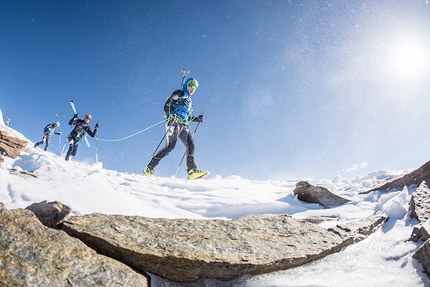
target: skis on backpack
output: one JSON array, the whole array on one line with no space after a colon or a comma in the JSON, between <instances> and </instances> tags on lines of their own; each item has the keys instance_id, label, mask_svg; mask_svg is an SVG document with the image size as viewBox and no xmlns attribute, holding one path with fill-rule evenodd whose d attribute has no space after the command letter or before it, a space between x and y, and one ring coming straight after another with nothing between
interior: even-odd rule
<instances>
[{"instance_id":1,"label":"skis on backpack","mask_svg":"<svg viewBox=\"0 0 430 287\"><path fill-rule=\"evenodd\" d=\"M70 104L72 109L75 115L76 113L77 115L77 111L74 103L72 99L70 102ZM85 141L87 146L90 147L90 144L87 138L86 134L85 132L84 137Z\"/></svg>"}]
</instances>

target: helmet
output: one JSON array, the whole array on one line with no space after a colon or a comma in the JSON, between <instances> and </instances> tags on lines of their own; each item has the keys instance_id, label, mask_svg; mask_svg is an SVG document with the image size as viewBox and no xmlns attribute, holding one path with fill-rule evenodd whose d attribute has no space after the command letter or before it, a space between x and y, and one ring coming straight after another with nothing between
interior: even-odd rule
<instances>
[{"instance_id":1,"label":"helmet","mask_svg":"<svg viewBox=\"0 0 430 287\"><path fill-rule=\"evenodd\" d=\"M55 128L56 127L60 126L60 122L58 121L57 120L54 124Z\"/></svg>"},{"instance_id":2,"label":"helmet","mask_svg":"<svg viewBox=\"0 0 430 287\"><path fill-rule=\"evenodd\" d=\"M89 120L93 119L92 118L91 114L86 114L84 118Z\"/></svg>"},{"instance_id":3,"label":"helmet","mask_svg":"<svg viewBox=\"0 0 430 287\"><path fill-rule=\"evenodd\" d=\"M194 89L197 89L198 87L198 81L192 78L188 83L188 87L190 87Z\"/></svg>"}]
</instances>

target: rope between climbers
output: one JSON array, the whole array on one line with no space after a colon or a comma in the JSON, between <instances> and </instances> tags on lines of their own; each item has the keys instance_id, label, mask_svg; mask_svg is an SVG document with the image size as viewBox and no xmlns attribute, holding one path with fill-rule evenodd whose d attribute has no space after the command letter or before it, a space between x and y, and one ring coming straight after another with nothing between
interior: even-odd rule
<instances>
[{"instance_id":1,"label":"rope between climbers","mask_svg":"<svg viewBox=\"0 0 430 287\"><path fill-rule=\"evenodd\" d=\"M115 139L110 140L108 139L98 139L99 141L110 142L116 142L125 140L137 135L154 127L166 121L165 119L148 127L131 135L124 137L125 138Z\"/></svg>"}]
</instances>

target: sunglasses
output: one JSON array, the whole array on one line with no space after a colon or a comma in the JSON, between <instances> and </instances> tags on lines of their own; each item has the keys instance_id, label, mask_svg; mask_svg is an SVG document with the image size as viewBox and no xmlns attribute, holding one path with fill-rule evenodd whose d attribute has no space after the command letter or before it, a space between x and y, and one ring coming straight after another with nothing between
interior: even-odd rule
<instances>
[{"instance_id":1,"label":"sunglasses","mask_svg":"<svg viewBox=\"0 0 430 287\"><path fill-rule=\"evenodd\" d=\"M190 81L188 84L188 88L189 87L193 89L197 89L198 88L198 84L194 81Z\"/></svg>"}]
</instances>

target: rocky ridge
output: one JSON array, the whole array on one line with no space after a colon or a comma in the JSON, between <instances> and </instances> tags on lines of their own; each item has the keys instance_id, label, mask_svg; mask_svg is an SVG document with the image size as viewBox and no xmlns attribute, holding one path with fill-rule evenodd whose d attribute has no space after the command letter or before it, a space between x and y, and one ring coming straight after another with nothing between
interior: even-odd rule
<instances>
[{"instance_id":1,"label":"rocky ridge","mask_svg":"<svg viewBox=\"0 0 430 287\"><path fill-rule=\"evenodd\" d=\"M286 214L276 215L252 215L230 220L208 220L149 218L136 216L110 215L96 213L68 218L71 208L59 202L44 202L30 205L27 209L7 210L0 202L0 283L4 286L150 286L149 272L174 282L192 282L205 278L228 280L246 274L253 275L296 267L324 257L365 238L383 224L386 218L379 215L325 229L304 220L295 219ZM411 236L411 240L424 242L414 255L423 265L426 271L430 273L429 250L429 205L430 191L425 181L421 181L411 200L411 216L415 215L422 223L422 227ZM320 188L307 184L308 191L325 197L317 202L328 207L342 203L343 199L329 196L326 190L322 194ZM392 183L389 188L385 184L379 192L384 192L397 187ZM391 181L399 184L397 188L403 188L405 180ZM303 183L296 186L303 189ZM419 181L415 175L414 183Z\"/></svg>"}]
</instances>

